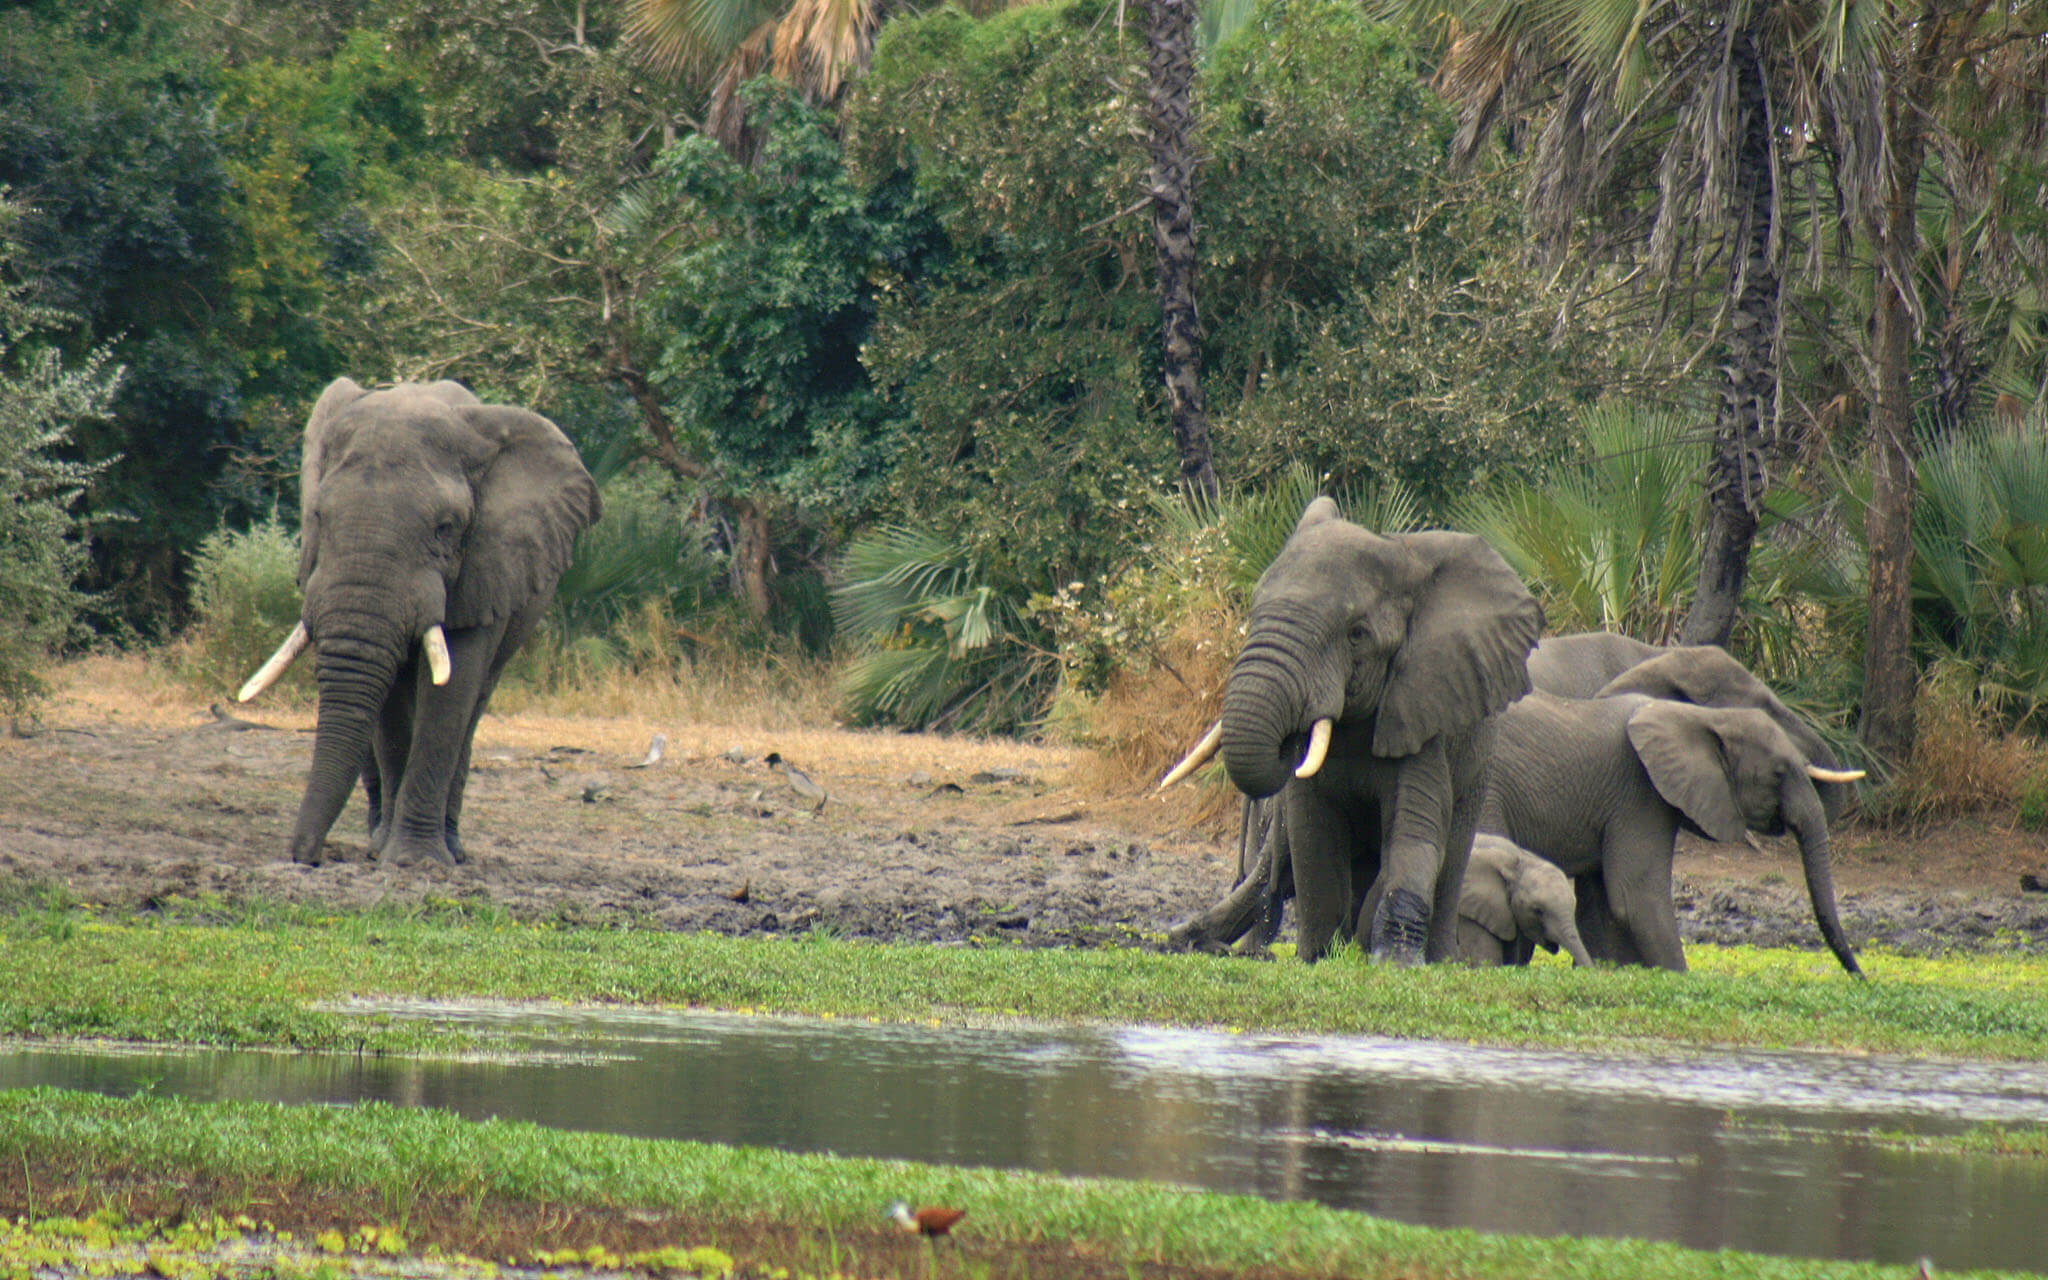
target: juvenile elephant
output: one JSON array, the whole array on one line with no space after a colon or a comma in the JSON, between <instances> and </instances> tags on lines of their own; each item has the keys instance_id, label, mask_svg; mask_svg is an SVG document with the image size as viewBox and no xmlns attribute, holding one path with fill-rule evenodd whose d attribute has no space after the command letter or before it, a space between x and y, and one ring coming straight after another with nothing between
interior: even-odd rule
<instances>
[{"instance_id":1,"label":"juvenile elephant","mask_svg":"<svg viewBox=\"0 0 2048 1280\"><path fill-rule=\"evenodd\" d=\"M1253 800L1278 795L1299 914L1298 955L1316 961L1336 937L1365 933L1372 956L1407 963L1450 958L1455 953L1457 893L1474 830L1494 714L1527 689L1525 659L1541 627L1541 608L1497 553L1478 537L1443 531L1380 537L1341 519L1330 498L1314 500L1255 589L1242 649L1228 677L1221 722L1168 778L1181 776L1219 748L1232 781ZM1366 920L1359 917L1370 889L1375 904Z\"/></svg>"},{"instance_id":2,"label":"juvenile elephant","mask_svg":"<svg viewBox=\"0 0 2048 1280\"><path fill-rule=\"evenodd\" d=\"M320 864L324 840L361 773L373 804L372 853L400 864L423 858L451 865L464 859L458 828L473 733L505 664L541 619L570 557L574 539L601 514L597 490L571 443L553 422L524 408L484 404L458 383L404 384L373 392L341 377L319 397L305 429L302 478L301 623L238 695L245 701L258 695L308 646L314 653L319 704L313 755L289 850L294 862Z\"/></svg>"},{"instance_id":3,"label":"juvenile elephant","mask_svg":"<svg viewBox=\"0 0 2048 1280\"><path fill-rule=\"evenodd\" d=\"M1769 714L1750 708L1711 708L1626 693L1574 701L1535 691L1501 714L1479 828L1502 835L1553 862L1576 881L1580 931L1594 957L1685 970L1671 894L1674 843L1681 828L1721 841L1741 840L1744 830L1797 835L1806 885L1822 937L1848 973L1862 974L1840 925L1834 898L1825 812L1814 785L1816 778L1844 783L1858 775L1816 767Z\"/></svg>"},{"instance_id":4,"label":"juvenile elephant","mask_svg":"<svg viewBox=\"0 0 2048 1280\"><path fill-rule=\"evenodd\" d=\"M1829 772L1842 772L1828 745L1804 718L1790 708L1760 679L1719 646L1656 646L1613 632L1585 632L1547 638L1538 643L1528 662L1532 688L1560 697L1580 699L1627 692L1710 707L1747 707L1765 712L1793 739L1810 762ZM1815 784L1830 822L1839 816L1853 797L1853 787L1843 782L1819 781Z\"/></svg>"},{"instance_id":5,"label":"juvenile elephant","mask_svg":"<svg viewBox=\"0 0 2048 1280\"><path fill-rule=\"evenodd\" d=\"M1526 965L1539 945L1554 953L1562 949L1579 968L1592 963L1576 924L1576 898L1571 882L1559 868L1499 835L1483 834L1475 836L1459 899L1458 946L1460 957L1473 965Z\"/></svg>"}]
</instances>

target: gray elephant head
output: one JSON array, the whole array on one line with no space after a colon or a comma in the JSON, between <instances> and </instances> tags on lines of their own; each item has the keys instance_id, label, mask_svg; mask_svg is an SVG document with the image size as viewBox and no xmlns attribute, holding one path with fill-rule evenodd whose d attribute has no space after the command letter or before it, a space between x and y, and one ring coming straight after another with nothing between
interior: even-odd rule
<instances>
[{"instance_id":1,"label":"gray elephant head","mask_svg":"<svg viewBox=\"0 0 2048 1280\"><path fill-rule=\"evenodd\" d=\"M1854 796L1846 771L1840 771L1828 745L1803 717L1794 712L1761 680L1717 645L1700 645L1657 650L1603 685L1594 696L1640 693L1651 697L1714 708L1749 708L1765 713L1792 739L1805 760L1821 768L1823 775L1840 773L1840 778L1815 777L1815 787L1829 821L1836 819Z\"/></svg>"},{"instance_id":2,"label":"gray elephant head","mask_svg":"<svg viewBox=\"0 0 2048 1280\"><path fill-rule=\"evenodd\" d=\"M1252 798L1274 794L1311 761L1304 758L1319 723L1363 732L1371 754L1385 759L1412 755L1433 739L1469 734L1482 720L1528 690L1525 659L1541 627L1541 610L1513 572L1481 538L1437 531L1381 537L1339 517L1334 501L1321 497L1311 504L1255 589L1243 645L1226 685L1219 746L1230 778Z\"/></svg>"},{"instance_id":3,"label":"gray elephant head","mask_svg":"<svg viewBox=\"0 0 2048 1280\"><path fill-rule=\"evenodd\" d=\"M326 388L310 415L304 438L300 583L305 598L296 643L314 652L319 705L313 760L290 847L294 861L319 862L319 849L369 756L373 732L393 741L394 774L433 772L430 804L436 846L450 788L459 802L461 762L498 666L545 607L571 555L574 538L600 514L597 491L570 442L550 420L522 408L482 403L458 383L404 384L373 392L344 377ZM389 707L396 683L410 679L445 686L447 707L420 708L418 725L393 726ZM449 635L462 635L457 658L490 669L450 671ZM261 672L242 691L247 699L267 681ZM399 777L385 777L385 801L408 802L389 793ZM291 640L265 672L287 660Z\"/></svg>"},{"instance_id":4,"label":"gray elephant head","mask_svg":"<svg viewBox=\"0 0 2048 1280\"><path fill-rule=\"evenodd\" d=\"M1654 699L1646 701L1627 719L1627 735L1659 796L1681 813L1692 830L1718 841L1740 841L1747 829L1775 836L1790 831L1798 840L1807 890L1823 939L1848 973L1862 974L1841 926L1833 890L1826 816L1805 751L1766 713L1748 708L1714 708Z\"/></svg>"},{"instance_id":5,"label":"gray elephant head","mask_svg":"<svg viewBox=\"0 0 2048 1280\"><path fill-rule=\"evenodd\" d=\"M1578 967L1592 964L1576 924L1576 895L1570 880L1559 868L1499 835L1477 835L1464 876L1459 905L1460 916L1478 926L1503 948L1523 947L1517 953L1522 959L1535 944L1554 952L1562 949Z\"/></svg>"}]
</instances>

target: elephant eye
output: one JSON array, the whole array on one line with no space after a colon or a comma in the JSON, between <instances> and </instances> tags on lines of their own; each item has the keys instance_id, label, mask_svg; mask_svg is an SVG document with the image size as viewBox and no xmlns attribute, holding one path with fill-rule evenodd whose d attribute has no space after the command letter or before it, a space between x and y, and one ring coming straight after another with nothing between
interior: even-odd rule
<instances>
[{"instance_id":1,"label":"elephant eye","mask_svg":"<svg viewBox=\"0 0 2048 1280\"><path fill-rule=\"evenodd\" d=\"M1370 637L1370 629L1365 621L1357 621L1352 624L1349 631L1349 637L1352 643L1362 643Z\"/></svg>"}]
</instances>

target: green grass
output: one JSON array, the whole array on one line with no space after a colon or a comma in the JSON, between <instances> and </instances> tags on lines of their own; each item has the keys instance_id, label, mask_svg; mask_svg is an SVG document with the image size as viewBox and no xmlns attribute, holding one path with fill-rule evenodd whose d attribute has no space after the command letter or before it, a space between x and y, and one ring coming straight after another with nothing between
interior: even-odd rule
<instances>
[{"instance_id":1,"label":"green grass","mask_svg":"<svg viewBox=\"0 0 2048 1280\"><path fill-rule=\"evenodd\" d=\"M684 1007L954 1023L999 1019L1217 1027L1245 1031L1356 1033L1498 1044L1628 1049L1653 1044L1827 1049L2000 1059L2038 1059L2048 1041L2048 958L1974 955L1930 959L1867 955L1868 982L1850 981L1823 952L1692 947L1693 974L1538 965L1525 970L1399 969L1368 964L1351 952L1315 966L1115 949L940 948L814 939L769 941L647 931L550 928L446 903L423 911L328 915L281 907L244 908L221 923L107 919L42 900L0 923L0 1035L408 1052L474 1047L476 1038L313 1008L351 996L481 997Z\"/></svg>"},{"instance_id":2,"label":"green grass","mask_svg":"<svg viewBox=\"0 0 2048 1280\"><path fill-rule=\"evenodd\" d=\"M129 1182L203 1183L227 1197L263 1194L266 1188L371 1193L400 1231L423 1198L535 1202L556 1208L640 1206L730 1219L737 1211L850 1238L875 1231L878 1206L897 1196L971 1207L975 1251L985 1257L1003 1244L1072 1240L1087 1253L1140 1265L1152 1259L1227 1271L1262 1267L1269 1274L1601 1280L1646 1277L1894 1277L1912 1274L1907 1268L1692 1251L1669 1245L1616 1239L1545 1239L1412 1227L1300 1202L1282 1203L1140 1183L948 1168L555 1131L517 1122L467 1122L441 1112L377 1105L342 1108L206 1103L144 1097L117 1100L51 1089L0 1093L0 1165L85 1168L102 1184ZM217 1202L214 1212L235 1214L242 1206Z\"/></svg>"}]
</instances>

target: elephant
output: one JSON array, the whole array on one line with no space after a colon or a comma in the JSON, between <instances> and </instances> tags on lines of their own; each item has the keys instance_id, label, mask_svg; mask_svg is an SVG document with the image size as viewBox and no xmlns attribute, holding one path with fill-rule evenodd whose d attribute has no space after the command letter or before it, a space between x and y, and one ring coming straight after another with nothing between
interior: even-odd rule
<instances>
[{"instance_id":1,"label":"elephant","mask_svg":"<svg viewBox=\"0 0 2048 1280\"><path fill-rule=\"evenodd\" d=\"M1458 909L1458 951L1467 963L1486 966L1526 965L1539 945L1554 953L1562 949L1578 968L1593 963L1576 925L1576 897L1570 880L1554 865L1499 835L1476 835L1463 880Z\"/></svg>"},{"instance_id":2,"label":"elephant","mask_svg":"<svg viewBox=\"0 0 2048 1280\"><path fill-rule=\"evenodd\" d=\"M1308 505L1289 538L1254 589L1242 647L1226 679L1221 720L1161 785L1173 782L1219 750L1231 781L1251 800L1278 796L1276 814L1289 856L1263 860L1276 871L1284 862L1297 892L1299 957L1313 963L1337 937L1363 934L1373 958L1411 964L1455 955L1458 892L1476 821L1495 714L1528 689L1525 659L1541 630L1541 607L1501 557L1478 536L1438 531L1379 536L1341 518L1334 501L1321 496Z\"/></svg>"},{"instance_id":3,"label":"elephant","mask_svg":"<svg viewBox=\"0 0 2048 1280\"><path fill-rule=\"evenodd\" d=\"M1825 813L1814 781L1848 782L1860 774L1817 767L1770 715L1757 709L1704 707L1626 692L1582 700L1558 698L1538 690L1501 712L1479 826L1539 854L1575 879L1580 931L1592 956L1683 971L1686 967L1670 891L1674 845L1681 828L1721 841L1741 840L1745 830L1797 835L1808 893L1822 937L1847 972L1860 977L1862 972L1842 930L1834 899Z\"/></svg>"},{"instance_id":4,"label":"elephant","mask_svg":"<svg viewBox=\"0 0 2048 1280\"><path fill-rule=\"evenodd\" d=\"M314 655L319 703L312 758L288 851L293 862L319 866L326 838L360 773L371 801L371 855L398 865L427 860L451 866L466 859L458 826L474 730L506 663L543 617L580 532L600 518L600 495L568 437L549 419L524 408L483 403L458 382L407 383L369 391L345 376L330 384L316 402L305 428L301 488L301 620L270 660L241 688L241 702L258 696L308 647Z\"/></svg>"},{"instance_id":5,"label":"elephant","mask_svg":"<svg viewBox=\"0 0 2048 1280\"><path fill-rule=\"evenodd\" d=\"M1748 669L1718 646L1656 646L1614 632L1581 632L1541 640L1527 662L1532 687L1561 698L1587 698L1622 693L1641 693L1654 697L1712 707L1747 707L1766 712L1799 746L1807 760L1829 771L1839 771L1838 761L1819 734ZM1817 781L1816 786L1830 822L1835 820L1853 798L1853 787L1841 782Z\"/></svg>"}]
</instances>

